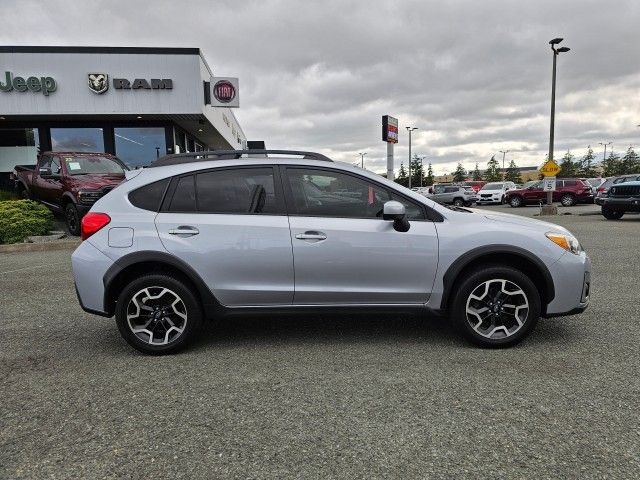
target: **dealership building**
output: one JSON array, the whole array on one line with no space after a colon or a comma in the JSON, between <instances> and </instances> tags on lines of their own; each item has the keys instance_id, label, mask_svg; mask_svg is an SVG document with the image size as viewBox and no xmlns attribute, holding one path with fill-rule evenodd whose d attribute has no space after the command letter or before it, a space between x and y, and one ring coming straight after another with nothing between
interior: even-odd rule
<instances>
[{"instance_id":1,"label":"dealership building","mask_svg":"<svg viewBox=\"0 0 640 480\"><path fill-rule=\"evenodd\" d=\"M35 164L38 151L84 151L113 153L131 166L144 166L160 156L170 153L191 152L209 149L239 149L248 147L246 138L231 108L225 105L237 106L237 84L224 83L217 89L213 86L220 84L198 48L62 47L0 46L0 176L4 177L18 164Z\"/></svg>"}]
</instances>

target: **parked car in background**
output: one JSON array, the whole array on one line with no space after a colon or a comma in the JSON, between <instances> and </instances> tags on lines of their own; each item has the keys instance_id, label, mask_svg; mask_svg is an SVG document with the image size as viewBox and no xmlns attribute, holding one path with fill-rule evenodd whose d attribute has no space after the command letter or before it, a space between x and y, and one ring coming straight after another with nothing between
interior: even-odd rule
<instances>
[{"instance_id":1,"label":"parked car in background","mask_svg":"<svg viewBox=\"0 0 640 480\"><path fill-rule=\"evenodd\" d=\"M466 206L470 206L478 200L477 194L472 187L459 185L445 185L440 184L432 186L432 193L427 197L441 204L452 204L459 207Z\"/></svg>"},{"instance_id":2,"label":"parked car in background","mask_svg":"<svg viewBox=\"0 0 640 480\"><path fill-rule=\"evenodd\" d=\"M640 181L630 181L624 182L614 183L609 190L606 198L604 199L601 211L603 216L609 220L619 220L627 212L640 212Z\"/></svg>"},{"instance_id":3,"label":"parked car in background","mask_svg":"<svg viewBox=\"0 0 640 480\"><path fill-rule=\"evenodd\" d=\"M435 313L450 319L463 336L484 347L502 347L515 344L531 332L539 318L577 314L588 308L591 262L576 238L564 227L523 217L450 207L445 207L376 174L309 152L271 151L272 157L248 157L254 150L181 154L160 158L149 167L126 174L130 178L110 194L98 200L81 224L83 241L72 255L74 281L80 305L86 312L114 318L121 335L133 347L151 355L175 352L197 337L203 320L258 312L305 315L310 311L364 310L370 314L383 310Z\"/></svg>"},{"instance_id":4,"label":"parked car in background","mask_svg":"<svg viewBox=\"0 0 640 480\"><path fill-rule=\"evenodd\" d=\"M461 184L464 186L469 186L473 188L475 192L477 192L488 182L484 181L466 181Z\"/></svg>"},{"instance_id":5,"label":"parked car in background","mask_svg":"<svg viewBox=\"0 0 640 480\"><path fill-rule=\"evenodd\" d=\"M507 181L505 182L498 182L486 183L478 192L478 197L477 204L503 203L506 192L517 189L514 182Z\"/></svg>"},{"instance_id":6,"label":"parked car in background","mask_svg":"<svg viewBox=\"0 0 640 480\"><path fill-rule=\"evenodd\" d=\"M104 153L64 152L44 152L38 157L36 165L17 165L12 174L16 190L21 197L39 201L55 212L64 214L68 230L73 235L80 235L81 220L95 202L124 180L128 167L115 156Z\"/></svg>"},{"instance_id":7,"label":"parked car in background","mask_svg":"<svg viewBox=\"0 0 640 480\"><path fill-rule=\"evenodd\" d=\"M617 184L635 181L640 181L640 172L635 174L630 174L614 177L609 178L602 184L598 187L594 201L597 204L601 206L604 205L604 202L608 195L608 190L615 184Z\"/></svg>"},{"instance_id":8,"label":"parked car in background","mask_svg":"<svg viewBox=\"0 0 640 480\"><path fill-rule=\"evenodd\" d=\"M592 190L590 185L578 179L572 178L568 179L556 179L556 189L553 193L552 197L554 202L559 202L566 207L575 205L579 203L588 203L592 202L593 198ZM534 204L538 204L546 200L547 193L543 188L543 181L539 181L527 187L527 188L512 190L505 194L505 203L507 203L512 207L517 207Z\"/></svg>"}]
</instances>

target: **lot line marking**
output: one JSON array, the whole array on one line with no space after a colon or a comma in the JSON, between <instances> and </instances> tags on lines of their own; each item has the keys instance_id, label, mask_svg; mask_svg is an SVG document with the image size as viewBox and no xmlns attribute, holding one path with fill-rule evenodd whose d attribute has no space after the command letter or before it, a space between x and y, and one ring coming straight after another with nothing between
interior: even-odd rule
<instances>
[{"instance_id":1,"label":"lot line marking","mask_svg":"<svg viewBox=\"0 0 640 480\"><path fill-rule=\"evenodd\" d=\"M18 269L0 272L0 275L4 274L13 273L29 269L34 269L38 268L49 267L59 265L64 265L68 263L66 262L60 262L58 263L52 263L43 265L39 265L27 267L25 267Z\"/></svg>"}]
</instances>

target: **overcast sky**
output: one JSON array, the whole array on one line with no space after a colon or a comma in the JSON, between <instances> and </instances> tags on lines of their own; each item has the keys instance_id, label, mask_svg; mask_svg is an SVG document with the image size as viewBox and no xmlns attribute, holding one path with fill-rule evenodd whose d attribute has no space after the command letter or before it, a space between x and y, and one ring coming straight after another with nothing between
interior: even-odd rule
<instances>
[{"instance_id":1,"label":"overcast sky","mask_svg":"<svg viewBox=\"0 0 640 480\"><path fill-rule=\"evenodd\" d=\"M235 112L249 140L265 140L268 147L317 150L349 163L359 161L358 152L366 152L365 165L374 171L385 171L386 146L381 140L381 115L388 114L399 117L401 132L396 151L396 166L408 157L406 126L416 126L412 150L433 163L436 173L451 172L459 160L470 170L478 161L482 169L498 150L510 150L507 160L514 158L520 167L540 164L548 148L550 95L552 55L547 41L560 35L571 51L559 57L555 150L557 159L568 149L581 156L590 143L601 156L601 141L613 141L616 152L640 143L640 15L640 1L488 1L345 1L259 0L150 1L0 0L2 15L0 43L7 45L72 45L200 47L216 75L240 77L241 108Z\"/></svg>"}]
</instances>

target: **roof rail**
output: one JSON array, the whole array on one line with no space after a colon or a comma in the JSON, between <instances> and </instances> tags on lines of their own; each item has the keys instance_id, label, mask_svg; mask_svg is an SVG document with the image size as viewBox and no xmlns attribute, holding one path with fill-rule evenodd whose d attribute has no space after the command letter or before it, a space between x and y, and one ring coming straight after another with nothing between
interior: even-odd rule
<instances>
[{"instance_id":1,"label":"roof rail","mask_svg":"<svg viewBox=\"0 0 640 480\"><path fill-rule=\"evenodd\" d=\"M150 164L148 168L172 165L202 161L214 160L237 159L244 155L264 155L265 157L269 154L284 155L292 155L301 156L306 159L332 162L332 160L321 154L313 152L288 150L251 149L245 150L215 150L192 152L166 155L156 160Z\"/></svg>"}]
</instances>

